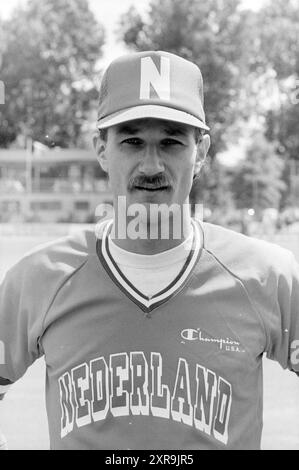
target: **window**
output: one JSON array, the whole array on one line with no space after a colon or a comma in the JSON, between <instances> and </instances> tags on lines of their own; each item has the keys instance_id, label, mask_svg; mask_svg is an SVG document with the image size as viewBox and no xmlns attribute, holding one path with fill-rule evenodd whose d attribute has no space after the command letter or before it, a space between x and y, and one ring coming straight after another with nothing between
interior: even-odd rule
<instances>
[{"instance_id":1,"label":"window","mask_svg":"<svg viewBox=\"0 0 299 470\"><path fill-rule=\"evenodd\" d=\"M31 209L34 211L42 210L43 211L60 211L62 208L61 202L57 201L32 201L30 205Z\"/></svg>"},{"instance_id":2,"label":"window","mask_svg":"<svg viewBox=\"0 0 299 470\"><path fill-rule=\"evenodd\" d=\"M89 209L89 202L87 201L76 201L74 205L75 209L78 210L88 211Z\"/></svg>"},{"instance_id":3,"label":"window","mask_svg":"<svg viewBox=\"0 0 299 470\"><path fill-rule=\"evenodd\" d=\"M20 210L20 201L8 200L2 200L0 204L1 211L5 212L14 211L19 212Z\"/></svg>"}]
</instances>

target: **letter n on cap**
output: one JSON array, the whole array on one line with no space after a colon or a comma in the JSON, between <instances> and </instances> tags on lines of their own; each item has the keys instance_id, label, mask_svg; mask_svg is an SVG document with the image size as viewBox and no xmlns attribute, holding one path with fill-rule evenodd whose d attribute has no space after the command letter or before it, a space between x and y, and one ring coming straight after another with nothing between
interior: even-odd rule
<instances>
[{"instance_id":1,"label":"letter n on cap","mask_svg":"<svg viewBox=\"0 0 299 470\"><path fill-rule=\"evenodd\" d=\"M160 99L169 100L170 98L170 59L166 57L161 57L160 66L160 72L157 68L154 62L151 57L145 57L141 59L141 70L140 93L140 99L151 99L151 85L155 91Z\"/></svg>"}]
</instances>

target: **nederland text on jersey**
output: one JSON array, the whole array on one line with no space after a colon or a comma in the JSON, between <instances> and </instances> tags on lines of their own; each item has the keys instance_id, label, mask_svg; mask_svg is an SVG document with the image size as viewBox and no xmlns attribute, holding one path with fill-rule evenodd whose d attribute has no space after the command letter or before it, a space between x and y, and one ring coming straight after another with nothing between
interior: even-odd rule
<instances>
[{"instance_id":1,"label":"nederland text on jersey","mask_svg":"<svg viewBox=\"0 0 299 470\"><path fill-rule=\"evenodd\" d=\"M190 369L187 361L181 357L178 361L176 373L172 389L163 383L163 359L160 353L152 352L148 362L143 352L135 351L128 353L111 354L107 362L104 357L95 358L88 363L83 363L62 375L58 380L59 384L61 408L61 439L72 432L75 426L80 428L105 419L110 411L114 418L132 415L152 416L175 421L194 428L211 436L226 445L228 441L228 427L231 409L232 393L232 387L230 383L210 370L197 363L195 377L190 377ZM195 382L196 396L192 399L191 394L192 384L190 380Z\"/></svg>"}]
</instances>

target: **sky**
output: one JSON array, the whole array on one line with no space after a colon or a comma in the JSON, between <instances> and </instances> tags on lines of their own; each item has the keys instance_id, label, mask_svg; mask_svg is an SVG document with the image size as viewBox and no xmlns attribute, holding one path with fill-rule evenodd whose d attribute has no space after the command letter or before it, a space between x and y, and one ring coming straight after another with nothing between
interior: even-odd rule
<instances>
[{"instance_id":1,"label":"sky","mask_svg":"<svg viewBox=\"0 0 299 470\"><path fill-rule=\"evenodd\" d=\"M88 0L91 8L94 12L99 21L103 24L106 30L106 42L104 52L104 59L102 65L108 64L113 59L125 52L124 46L116 41L114 32L121 14L128 10L130 6L134 5L141 13L146 11L151 0ZM12 10L19 4L26 2L26 0L0 0L0 18L8 18ZM243 0L243 7L256 10L261 7L265 0Z\"/></svg>"}]
</instances>

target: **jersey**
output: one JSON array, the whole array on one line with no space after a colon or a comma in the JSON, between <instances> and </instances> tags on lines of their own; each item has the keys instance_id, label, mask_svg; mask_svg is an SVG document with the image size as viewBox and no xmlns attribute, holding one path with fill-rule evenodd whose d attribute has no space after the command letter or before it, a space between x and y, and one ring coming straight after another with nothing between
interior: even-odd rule
<instances>
[{"instance_id":1,"label":"jersey","mask_svg":"<svg viewBox=\"0 0 299 470\"><path fill-rule=\"evenodd\" d=\"M299 371L298 339L299 335L299 269L292 254L286 250L266 242L253 239L215 225L194 222L195 232L191 251L182 270L169 286L150 298L138 291L123 274L111 257L108 241L111 224L107 223L98 239L93 231L83 231L50 244L26 256L7 273L0 292L0 341L4 352L0 366L3 388L19 379L36 358L44 356L46 364L46 399L51 449L256 449L260 447L262 427L262 357L264 353L290 370Z\"/></svg>"}]
</instances>

